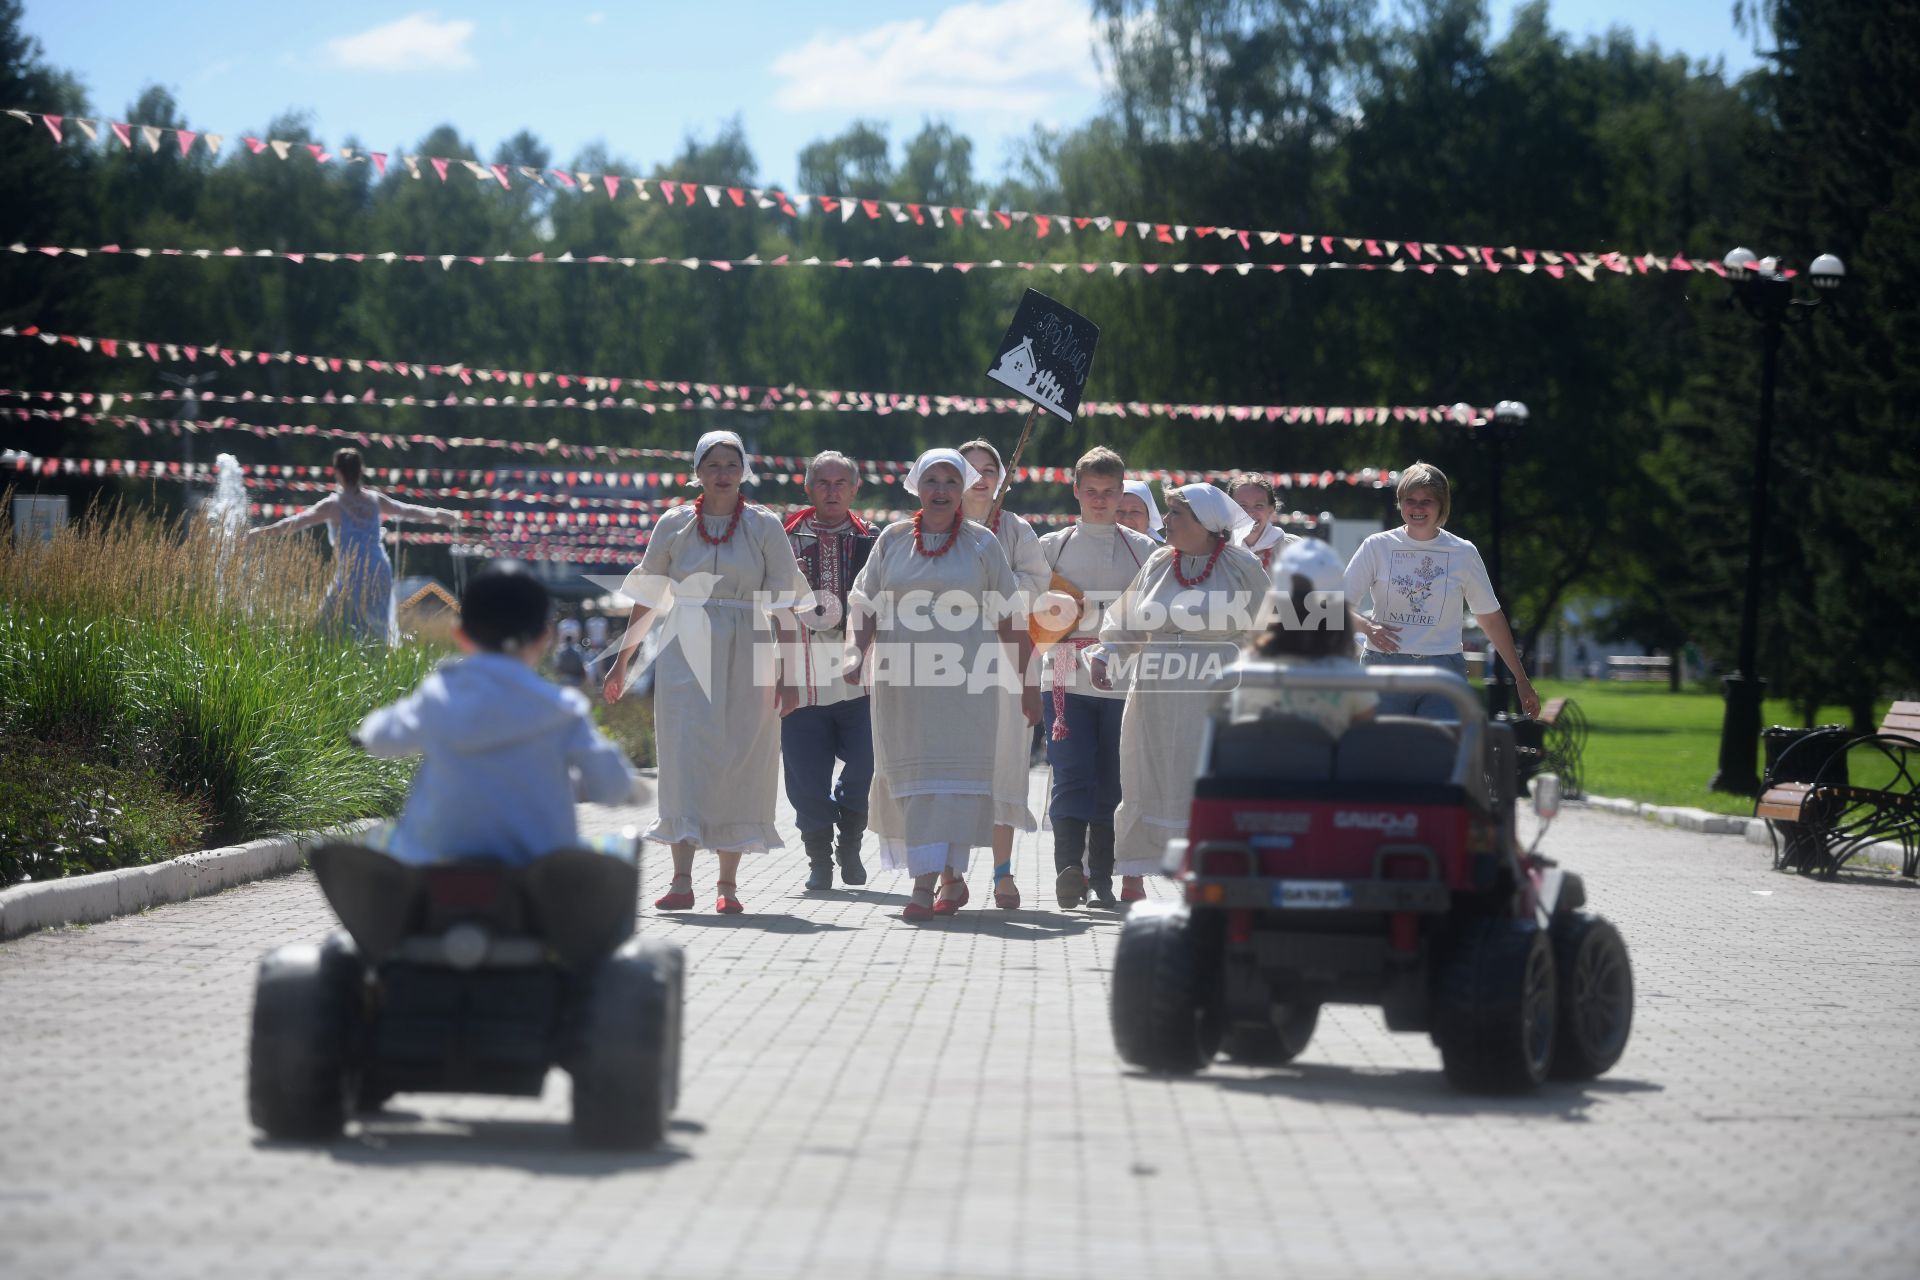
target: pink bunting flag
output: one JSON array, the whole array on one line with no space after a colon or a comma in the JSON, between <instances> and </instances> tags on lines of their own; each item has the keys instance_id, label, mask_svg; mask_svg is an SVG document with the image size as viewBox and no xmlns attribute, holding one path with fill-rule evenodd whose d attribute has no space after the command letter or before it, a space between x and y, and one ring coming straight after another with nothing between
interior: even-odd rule
<instances>
[{"instance_id":1,"label":"pink bunting flag","mask_svg":"<svg viewBox=\"0 0 1920 1280\"><path fill-rule=\"evenodd\" d=\"M603 176L603 180L609 200L616 198L621 179L617 176L609 174Z\"/></svg>"},{"instance_id":2,"label":"pink bunting flag","mask_svg":"<svg viewBox=\"0 0 1920 1280\"><path fill-rule=\"evenodd\" d=\"M123 144L127 149L131 150L132 146L130 125L120 122L109 122L110 130L113 136Z\"/></svg>"},{"instance_id":3,"label":"pink bunting flag","mask_svg":"<svg viewBox=\"0 0 1920 1280\"><path fill-rule=\"evenodd\" d=\"M324 164L329 162L332 158L321 144L308 143L304 145L316 163Z\"/></svg>"},{"instance_id":4,"label":"pink bunting flag","mask_svg":"<svg viewBox=\"0 0 1920 1280\"><path fill-rule=\"evenodd\" d=\"M371 152L370 156L379 176L383 178L386 174L386 163L387 157L386 153L376 152Z\"/></svg>"},{"instance_id":5,"label":"pink bunting flag","mask_svg":"<svg viewBox=\"0 0 1920 1280\"><path fill-rule=\"evenodd\" d=\"M61 127L64 117L60 115L43 114L41 118L57 142L63 142Z\"/></svg>"},{"instance_id":6,"label":"pink bunting flag","mask_svg":"<svg viewBox=\"0 0 1920 1280\"><path fill-rule=\"evenodd\" d=\"M264 151L267 144L261 139L250 136L243 136L243 141L253 155L257 155ZM117 130L125 127L116 125Z\"/></svg>"},{"instance_id":7,"label":"pink bunting flag","mask_svg":"<svg viewBox=\"0 0 1920 1280\"><path fill-rule=\"evenodd\" d=\"M430 157L430 161L439 179L445 183L449 161L439 157Z\"/></svg>"},{"instance_id":8,"label":"pink bunting flag","mask_svg":"<svg viewBox=\"0 0 1920 1280\"><path fill-rule=\"evenodd\" d=\"M184 157L189 153L194 142L199 135L193 131L182 129L176 131L176 139L181 156Z\"/></svg>"},{"instance_id":9,"label":"pink bunting flag","mask_svg":"<svg viewBox=\"0 0 1920 1280\"><path fill-rule=\"evenodd\" d=\"M508 168L505 164L495 163L490 165L490 169L494 177L505 190L512 190L508 174Z\"/></svg>"}]
</instances>

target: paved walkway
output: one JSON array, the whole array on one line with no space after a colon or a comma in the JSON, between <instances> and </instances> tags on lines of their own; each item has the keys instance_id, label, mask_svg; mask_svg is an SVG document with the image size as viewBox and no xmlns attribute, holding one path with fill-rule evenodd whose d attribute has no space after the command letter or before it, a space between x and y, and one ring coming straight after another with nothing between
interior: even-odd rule
<instances>
[{"instance_id":1,"label":"paved walkway","mask_svg":"<svg viewBox=\"0 0 1920 1280\"><path fill-rule=\"evenodd\" d=\"M537 1101L402 1096L394 1111L327 1147L271 1146L248 1128L242 1084L253 966L273 944L321 935L331 920L309 876L289 877L90 928L36 935L0 949L0 1276L534 1276L1356 1276L1912 1275L1920 1243L1910 1192L1920 1171L1920 891L1881 879L1822 885L1771 873L1753 845L1576 810L1548 838L1632 945L1640 989L1634 1042L1614 1074L1588 1087L1554 1086L1529 1099L1489 1102L1452 1093L1425 1037L1389 1035L1370 1011L1331 1009L1297 1067L1270 1072L1224 1067L1175 1083L1125 1071L1112 1053L1104 1006L1117 921L1105 915L968 908L956 922L922 929L895 921L905 879L882 878L866 892L804 896L799 849L748 861L742 919L698 914L642 922L691 953L686 1089L669 1150L642 1157L577 1152L567 1143L564 1075ZM1024 837L1017 859L1029 903L1043 899L1041 837ZM595 827L645 820L640 811L595 810ZM648 886L664 887L664 851L647 857Z\"/></svg>"}]
</instances>

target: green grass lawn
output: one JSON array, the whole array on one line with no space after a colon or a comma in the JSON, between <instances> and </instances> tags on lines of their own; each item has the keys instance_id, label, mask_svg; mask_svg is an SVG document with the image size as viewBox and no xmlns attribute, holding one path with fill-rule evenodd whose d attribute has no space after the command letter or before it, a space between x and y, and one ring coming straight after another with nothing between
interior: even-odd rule
<instances>
[{"instance_id":1,"label":"green grass lawn","mask_svg":"<svg viewBox=\"0 0 1920 1280\"><path fill-rule=\"evenodd\" d=\"M1727 814L1752 815L1752 799L1708 791L1707 783L1717 769L1723 702L1718 694L1687 691L1672 694L1665 685L1599 681L1540 680L1535 685L1543 701L1562 695L1576 699L1591 727L1585 752L1586 788L1590 793L1660 804L1691 806ZM1764 709L1762 725L1799 725L1800 719L1784 701L1768 700ZM1816 723L1848 723L1848 715L1842 707L1823 707ZM1871 783L1873 778L1862 776L1853 781ZM1883 706L1876 708L1876 719L1885 713Z\"/></svg>"}]
</instances>

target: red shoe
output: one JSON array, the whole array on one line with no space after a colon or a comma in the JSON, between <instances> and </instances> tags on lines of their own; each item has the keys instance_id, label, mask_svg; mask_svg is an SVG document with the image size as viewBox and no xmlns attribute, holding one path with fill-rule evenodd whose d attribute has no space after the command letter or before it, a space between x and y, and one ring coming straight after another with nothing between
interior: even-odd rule
<instances>
[{"instance_id":1,"label":"red shoe","mask_svg":"<svg viewBox=\"0 0 1920 1280\"><path fill-rule=\"evenodd\" d=\"M717 914L732 915L744 913L744 904L731 894L738 890L734 882L718 881L716 885L717 896L714 908Z\"/></svg>"},{"instance_id":2,"label":"red shoe","mask_svg":"<svg viewBox=\"0 0 1920 1280\"><path fill-rule=\"evenodd\" d=\"M911 922L923 922L932 918L935 912L934 908L910 901L902 910L901 919Z\"/></svg>"},{"instance_id":3,"label":"red shoe","mask_svg":"<svg viewBox=\"0 0 1920 1280\"><path fill-rule=\"evenodd\" d=\"M1120 899L1123 903L1143 900L1147 898L1141 876L1123 876Z\"/></svg>"},{"instance_id":4,"label":"red shoe","mask_svg":"<svg viewBox=\"0 0 1920 1280\"><path fill-rule=\"evenodd\" d=\"M954 881L946 887L950 889L957 884L959 891L959 897L940 896L931 908L931 913L936 916L951 916L957 914L958 910L970 901L970 893L964 881Z\"/></svg>"},{"instance_id":5,"label":"red shoe","mask_svg":"<svg viewBox=\"0 0 1920 1280\"><path fill-rule=\"evenodd\" d=\"M655 900L656 909L664 911L679 911L692 909L696 903L689 880L687 889L671 891Z\"/></svg>"}]
</instances>

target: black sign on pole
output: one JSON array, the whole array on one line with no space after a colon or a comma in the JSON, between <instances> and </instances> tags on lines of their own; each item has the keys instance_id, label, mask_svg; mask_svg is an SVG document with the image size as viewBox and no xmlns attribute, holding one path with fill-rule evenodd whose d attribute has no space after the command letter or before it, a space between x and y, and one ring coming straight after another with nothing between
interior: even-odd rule
<instances>
[{"instance_id":1,"label":"black sign on pole","mask_svg":"<svg viewBox=\"0 0 1920 1280\"><path fill-rule=\"evenodd\" d=\"M987 376L1065 420L1072 421L1079 407L1099 334L1098 327L1084 317L1031 288L1023 298Z\"/></svg>"}]
</instances>

